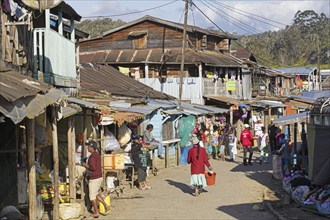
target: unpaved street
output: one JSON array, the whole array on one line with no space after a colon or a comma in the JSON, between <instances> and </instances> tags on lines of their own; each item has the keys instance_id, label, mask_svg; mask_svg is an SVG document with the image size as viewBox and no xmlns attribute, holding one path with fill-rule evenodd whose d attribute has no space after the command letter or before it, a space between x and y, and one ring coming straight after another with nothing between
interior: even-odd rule
<instances>
[{"instance_id":1,"label":"unpaved street","mask_svg":"<svg viewBox=\"0 0 330 220\"><path fill-rule=\"evenodd\" d=\"M259 165L256 161L252 166L243 166L241 163L241 155L235 159L239 162L220 161L211 159L210 161L217 175L217 181L215 186L208 187L204 193L198 197L192 196L192 190L189 185L190 175L190 165L183 165L166 169L162 169L156 177L152 176L148 180L153 189L146 191L141 191L137 189L130 190L126 190L124 198L116 198L113 194L111 202L111 214L100 219L259 219L266 220L275 218L269 211L256 211L252 209L254 204L260 204L262 201L264 186L272 175L268 172L272 165L268 164Z\"/></svg>"}]
</instances>

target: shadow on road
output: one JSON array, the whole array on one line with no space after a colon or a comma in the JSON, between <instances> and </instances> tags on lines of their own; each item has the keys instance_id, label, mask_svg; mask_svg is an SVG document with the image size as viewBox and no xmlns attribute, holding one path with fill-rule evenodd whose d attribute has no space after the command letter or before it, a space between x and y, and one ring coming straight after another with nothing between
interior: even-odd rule
<instances>
[{"instance_id":1,"label":"shadow on road","mask_svg":"<svg viewBox=\"0 0 330 220\"><path fill-rule=\"evenodd\" d=\"M192 194L193 190L192 189L189 185L179 182L178 182L171 180L167 179L166 181L170 184L168 185L171 185L179 189L183 192L185 193Z\"/></svg>"},{"instance_id":2,"label":"shadow on road","mask_svg":"<svg viewBox=\"0 0 330 220\"><path fill-rule=\"evenodd\" d=\"M224 206L220 206L216 209L229 215L235 219L253 219L257 220L258 219L267 220L271 220L276 219L275 216L270 215L260 203L246 203L248 204L243 204ZM260 210L253 210L254 205L255 206Z\"/></svg>"}]
</instances>

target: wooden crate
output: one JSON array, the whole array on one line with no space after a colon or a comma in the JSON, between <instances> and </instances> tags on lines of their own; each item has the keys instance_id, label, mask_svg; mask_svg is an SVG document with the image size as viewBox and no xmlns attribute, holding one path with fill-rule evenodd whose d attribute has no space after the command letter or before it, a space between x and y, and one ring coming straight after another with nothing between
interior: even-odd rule
<instances>
[{"instance_id":1,"label":"wooden crate","mask_svg":"<svg viewBox=\"0 0 330 220\"><path fill-rule=\"evenodd\" d=\"M106 154L104 155L103 156L103 165L104 169L124 169L125 161L125 154Z\"/></svg>"}]
</instances>

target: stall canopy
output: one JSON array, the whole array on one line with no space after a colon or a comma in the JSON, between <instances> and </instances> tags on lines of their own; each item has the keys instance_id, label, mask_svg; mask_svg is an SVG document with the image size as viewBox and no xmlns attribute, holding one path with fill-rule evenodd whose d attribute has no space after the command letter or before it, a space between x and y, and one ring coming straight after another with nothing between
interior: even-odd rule
<instances>
[{"instance_id":1,"label":"stall canopy","mask_svg":"<svg viewBox=\"0 0 330 220\"><path fill-rule=\"evenodd\" d=\"M274 124L281 125L292 124L296 123L307 122L308 116L308 112L304 112L302 113L289 115L283 116L279 118L274 120Z\"/></svg>"},{"instance_id":2,"label":"stall canopy","mask_svg":"<svg viewBox=\"0 0 330 220\"><path fill-rule=\"evenodd\" d=\"M0 112L10 119L16 124L20 123L25 117L31 119L43 113L46 107L53 104L62 102L65 98L65 93L62 91L54 88L50 85L46 83L38 81L30 77L21 74L15 71L11 70L7 70L5 71L0 71Z\"/></svg>"}]
</instances>

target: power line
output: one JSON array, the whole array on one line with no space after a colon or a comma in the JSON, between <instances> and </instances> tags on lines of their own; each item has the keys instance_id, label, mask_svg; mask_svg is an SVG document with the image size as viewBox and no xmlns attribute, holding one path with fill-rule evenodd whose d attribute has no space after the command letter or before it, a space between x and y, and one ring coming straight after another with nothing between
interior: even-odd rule
<instances>
[{"instance_id":1,"label":"power line","mask_svg":"<svg viewBox=\"0 0 330 220\"><path fill-rule=\"evenodd\" d=\"M218 6L223 6L223 7L228 9L229 10L237 13L249 18L263 23L266 24L279 28L283 28L276 25L266 22L262 20L254 18L257 17L262 18L262 19L270 21L274 23L280 24L281 25L286 26L286 24L281 23L267 18L242 10L236 8L222 3L217 2L214 0L209 0L212 1L214 3L220 5ZM246 15L247 14L249 14L255 16L255 17L250 16ZM244 14L245 12L246 14Z\"/></svg>"},{"instance_id":2,"label":"power line","mask_svg":"<svg viewBox=\"0 0 330 220\"><path fill-rule=\"evenodd\" d=\"M179 1L180 0L175 0L173 1L172 1L168 3L163 4L158 6L146 9L138 11L125 13L119 14L110 15L102 16L91 16L81 17L84 18L98 18L115 17L128 15L140 13L152 10L158 9L165 6L172 4L175 2Z\"/></svg>"},{"instance_id":3,"label":"power line","mask_svg":"<svg viewBox=\"0 0 330 220\"><path fill-rule=\"evenodd\" d=\"M194 3L192 3L207 19L221 31L222 31L224 35L228 38L232 38L221 28L211 19ZM275 63L272 62L264 59L254 54L254 56L261 60L262 60L270 64L275 64L281 66L282 66L282 65ZM243 48L247 50L251 53L251 51L250 51L243 46L239 43L236 41L234 41L236 44Z\"/></svg>"},{"instance_id":4,"label":"power line","mask_svg":"<svg viewBox=\"0 0 330 220\"><path fill-rule=\"evenodd\" d=\"M203 4L211 10L224 19L231 23L235 26L251 34L255 34L255 33L251 32L243 27L241 26L241 24L254 31L261 33L263 32L249 25L248 25L235 18L208 2L207 4L209 4L210 6L206 5L204 2L201 1L202 4ZM230 19L221 15L218 11L222 12L224 14L236 21L231 21ZM210 6L214 7L215 9L217 9L218 11L215 10L212 8ZM237 21L237 22L234 22Z\"/></svg>"}]
</instances>

